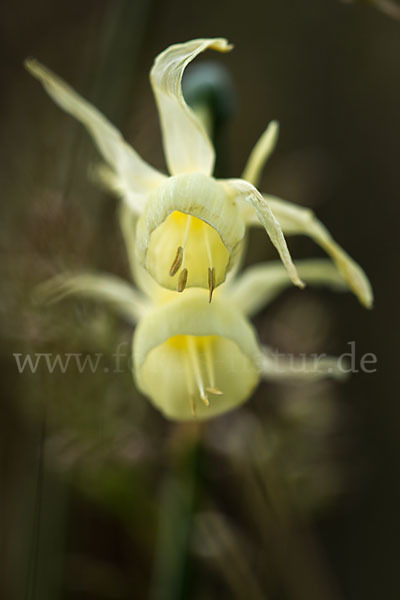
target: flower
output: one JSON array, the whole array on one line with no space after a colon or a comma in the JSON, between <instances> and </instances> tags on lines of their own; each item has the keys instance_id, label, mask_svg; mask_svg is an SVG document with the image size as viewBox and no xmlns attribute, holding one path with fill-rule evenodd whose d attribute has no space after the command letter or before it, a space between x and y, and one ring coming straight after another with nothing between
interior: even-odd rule
<instances>
[{"instance_id":1,"label":"flower","mask_svg":"<svg viewBox=\"0 0 400 600\"><path fill-rule=\"evenodd\" d=\"M310 212L260 193L255 186L263 167L275 144L277 136L277 124L273 121L262 136L251 154L242 179L218 180L212 177L214 162L214 149L201 121L186 103L182 93L181 82L185 68L196 56L208 48L225 53L232 48L224 38L198 39L171 46L157 57L149 74L159 113L165 154L170 176L164 175L146 163L123 139L119 132L102 114L45 67L33 59L29 59L24 63L31 74L41 81L47 91L57 104L84 124L94 139L108 167L101 170L102 178L113 191L119 194L139 218L137 225L136 248L138 259L160 285L172 290L182 291L187 287L209 288L209 301L215 288L225 281L227 273L237 264L247 225L260 224L265 228L294 284L302 288L302 282L293 263L283 233L304 233L313 237L332 257L350 287L367 307L372 305L372 291L364 272L332 239L327 231Z\"/></svg>"},{"instance_id":2,"label":"flower","mask_svg":"<svg viewBox=\"0 0 400 600\"><path fill-rule=\"evenodd\" d=\"M246 270L242 275L231 277L215 291L214 301L209 305L207 290L194 288L181 295L159 286L137 262L131 234L134 217L125 207L121 208L121 223L133 273L137 288L109 274L62 274L40 285L37 289L37 297L42 301L57 301L68 295L78 295L104 302L136 327L133 338L133 365L137 386L166 417L179 421L210 418L234 408L247 400L261 379L277 379L298 378L315 379L328 376L338 377L343 376L334 358L319 359L317 367L311 362L276 359L270 348L261 346L249 318L287 286L289 281L282 265L278 262L257 265ZM330 260L318 260L298 261L299 273L308 283L326 285L338 290L347 290L347 284Z\"/></svg>"}]
</instances>

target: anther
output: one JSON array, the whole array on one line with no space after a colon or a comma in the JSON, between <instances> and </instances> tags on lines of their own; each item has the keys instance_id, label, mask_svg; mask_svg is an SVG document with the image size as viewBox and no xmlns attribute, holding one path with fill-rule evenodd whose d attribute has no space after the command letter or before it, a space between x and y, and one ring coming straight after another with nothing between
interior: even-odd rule
<instances>
[{"instance_id":1,"label":"anther","mask_svg":"<svg viewBox=\"0 0 400 600\"><path fill-rule=\"evenodd\" d=\"M213 387L207 387L205 388L207 392L218 396L223 395L223 390L222 392L219 388Z\"/></svg>"},{"instance_id":2,"label":"anther","mask_svg":"<svg viewBox=\"0 0 400 600\"><path fill-rule=\"evenodd\" d=\"M204 392L200 394L200 397L203 402L206 406L209 406L209 401L207 396Z\"/></svg>"},{"instance_id":3,"label":"anther","mask_svg":"<svg viewBox=\"0 0 400 600\"><path fill-rule=\"evenodd\" d=\"M169 274L172 277L176 274L180 267L181 267L183 259L183 248L182 246L178 246L175 258L172 264L170 269Z\"/></svg>"},{"instance_id":4,"label":"anther","mask_svg":"<svg viewBox=\"0 0 400 600\"><path fill-rule=\"evenodd\" d=\"M212 299L213 292L215 288L215 268L213 267L209 267L208 270L208 277L209 297L209 303L211 303Z\"/></svg>"},{"instance_id":5,"label":"anther","mask_svg":"<svg viewBox=\"0 0 400 600\"><path fill-rule=\"evenodd\" d=\"M197 416L196 407L195 398L193 394L190 395L191 410L193 417L195 417Z\"/></svg>"},{"instance_id":6,"label":"anther","mask_svg":"<svg viewBox=\"0 0 400 600\"><path fill-rule=\"evenodd\" d=\"M181 272L178 279L177 290L179 292L183 292L186 286L188 276L188 272L187 268L183 268Z\"/></svg>"}]
</instances>

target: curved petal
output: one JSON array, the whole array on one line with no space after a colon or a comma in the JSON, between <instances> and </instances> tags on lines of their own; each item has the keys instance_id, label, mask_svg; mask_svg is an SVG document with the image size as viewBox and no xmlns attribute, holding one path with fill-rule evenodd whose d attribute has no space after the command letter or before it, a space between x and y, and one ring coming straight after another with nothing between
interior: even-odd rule
<instances>
[{"instance_id":1,"label":"curved petal","mask_svg":"<svg viewBox=\"0 0 400 600\"><path fill-rule=\"evenodd\" d=\"M116 277L109 275L87 273L75 274L77 275L65 274L59 275L37 286L34 293L34 298L37 303L52 303L57 302L66 297L71 296L79 296L98 301L103 302L112 308L115 312L129 321L129 322L134 323L148 311L149 304L143 296L135 291L130 285Z\"/></svg>"},{"instance_id":2,"label":"curved petal","mask_svg":"<svg viewBox=\"0 0 400 600\"><path fill-rule=\"evenodd\" d=\"M30 73L41 82L43 86L54 101L64 110L73 116L85 126L93 138L106 162L113 169L114 177L112 188L116 187L125 192L124 197L136 211L141 212L144 201L143 195L158 186L166 177L147 164L123 138L118 130L93 106L79 95L61 79L44 66L34 59L26 59L25 66Z\"/></svg>"},{"instance_id":3,"label":"curved petal","mask_svg":"<svg viewBox=\"0 0 400 600\"><path fill-rule=\"evenodd\" d=\"M167 165L172 175L197 171L211 176L214 164L214 150L205 130L200 121L186 103L182 93L181 82L184 71L188 64L199 54L209 48L222 52L228 52L231 48L226 39L220 38L213 39L196 39L186 43L173 45L168 48L157 57L150 73L150 78L160 117L164 148Z\"/></svg>"},{"instance_id":4,"label":"curved petal","mask_svg":"<svg viewBox=\"0 0 400 600\"><path fill-rule=\"evenodd\" d=\"M238 198L247 203L254 209L260 222L265 228L273 244L277 250L292 282L298 287L303 288L304 284L299 277L295 266L290 255L282 230L281 226L271 209L268 199L262 196L258 190L249 182L239 179L233 179L229 180L225 180L228 185L235 190Z\"/></svg>"},{"instance_id":5,"label":"curved petal","mask_svg":"<svg viewBox=\"0 0 400 600\"><path fill-rule=\"evenodd\" d=\"M131 275L136 286L149 300L150 304L156 302L165 295L165 290L159 286L153 278L139 262L136 256L136 233L138 218L126 203L120 203L118 214L121 231L125 246Z\"/></svg>"},{"instance_id":6,"label":"curved petal","mask_svg":"<svg viewBox=\"0 0 400 600\"><path fill-rule=\"evenodd\" d=\"M272 121L259 139L251 152L241 178L256 186L258 185L263 169L268 159L275 147L277 142L279 131L279 125L277 121Z\"/></svg>"},{"instance_id":7,"label":"curved petal","mask_svg":"<svg viewBox=\"0 0 400 600\"><path fill-rule=\"evenodd\" d=\"M273 301L278 294L288 287L289 281L286 271L280 262L276 261L269 263L262 263L246 269L244 273L222 288L220 292L225 292L231 301L247 316L251 316L258 312L262 307ZM328 259L312 259L308 260L299 260L296 264L300 277L308 284L328 286L337 291L345 291L349 289L347 284L334 264Z\"/></svg>"},{"instance_id":8,"label":"curved petal","mask_svg":"<svg viewBox=\"0 0 400 600\"><path fill-rule=\"evenodd\" d=\"M308 236L324 249L333 260L349 287L355 294L366 308L371 308L373 304L373 293L371 285L364 271L337 243L332 237L327 229L316 217L312 211L275 197L265 195L273 211L280 223L285 234L302 234ZM246 220L253 225L256 221L254 213Z\"/></svg>"},{"instance_id":9,"label":"curved petal","mask_svg":"<svg viewBox=\"0 0 400 600\"><path fill-rule=\"evenodd\" d=\"M285 355L263 346L262 351L262 377L267 380L275 381L280 380L287 381L292 380L317 381L321 379L329 377L337 379L344 379L348 377L348 371L341 368L341 364L340 359L322 354L316 354L309 357L302 356Z\"/></svg>"},{"instance_id":10,"label":"curved petal","mask_svg":"<svg viewBox=\"0 0 400 600\"><path fill-rule=\"evenodd\" d=\"M133 345L135 374L138 386L167 417L178 420L206 419L231 409L243 402L249 397L259 379L260 352L253 328L236 309L225 302L217 299L209 306L207 293L201 290L188 290L184 295L176 296L174 300L153 310L139 322L135 332Z\"/></svg>"}]
</instances>

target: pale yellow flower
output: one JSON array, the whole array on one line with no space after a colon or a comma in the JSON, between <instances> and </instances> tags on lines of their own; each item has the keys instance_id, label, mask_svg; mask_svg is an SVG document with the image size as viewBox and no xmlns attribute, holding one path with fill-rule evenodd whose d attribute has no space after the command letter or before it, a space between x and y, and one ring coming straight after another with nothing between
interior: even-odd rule
<instances>
[{"instance_id":1,"label":"pale yellow flower","mask_svg":"<svg viewBox=\"0 0 400 600\"><path fill-rule=\"evenodd\" d=\"M186 287L196 286L210 288L210 299L214 288L224 281L227 273L236 262L245 233L246 218L252 218L252 212L246 213L246 206L253 210L271 238L293 282L297 285L302 286L290 256L280 225L271 210L268 200L260 194L252 184L243 180L218 181L211 177L214 163L214 149L200 120L184 101L181 88L181 81L185 66L207 47L224 52L231 48L225 39L199 39L172 46L158 56L151 71L150 77L160 116L166 160L171 176L167 177L148 165L123 139L119 132L106 120L104 116L44 66L31 59L26 60L27 69L41 81L52 98L64 109L84 124L93 137L108 166L108 170L102 171L103 177L111 188L119 193L135 213L141 216L138 223L137 252L139 259L161 286L181 291ZM271 152L276 136L276 124L272 123L253 152L247 169L249 182Z\"/></svg>"},{"instance_id":2,"label":"pale yellow flower","mask_svg":"<svg viewBox=\"0 0 400 600\"><path fill-rule=\"evenodd\" d=\"M202 39L172 46L158 56L151 71L151 80L160 116L165 154L170 176L162 174L142 160L104 116L51 72L34 60L26 60L27 69L41 81L52 98L64 109L84 124L94 139L107 165L101 171L103 180L122 197L121 224L137 289L109 275L62 275L42 285L38 291L39 297L56 300L71 293L104 301L137 326L134 334L133 353L135 376L139 388L167 417L178 420L205 419L235 407L246 400L261 378L304 377L341 376L335 359L326 358L315 364L301 364L302 372L292 363L275 362L273 353L260 345L248 318L290 283L287 273L296 285L303 286L300 276L310 283L325 284L338 289L351 288L367 307L372 304L372 293L368 280L360 267L340 248L310 211L260 193L256 188L262 169L276 142L278 127L273 121L253 149L241 179L217 180L213 178L214 150L202 122L188 106L182 96L181 81L186 65L208 47L223 52L231 49L225 39ZM263 224L284 263L254 266L239 277L235 276L247 226ZM290 257L283 232L290 234L301 233L309 235L327 251L339 270L327 260L299 261L299 274ZM191 287L180 297L174 290L182 291ZM215 289L215 301L208 304Z\"/></svg>"},{"instance_id":3,"label":"pale yellow flower","mask_svg":"<svg viewBox=\"0 0 400 600\"><path fill-rule=\"evenodd\" d=\"M132 237L132 215L122 208L122 227L137 288L115 277L104 274L61 275L41 285L37 290L38 298L55 301L67 295L79 295L104 302L130 322L136 325L133 341L133 361L135 378L138 387L166 417L177 420L207 419L234 408L247 400L261 379L280 379L295 378L316 379L327 376L338 377L342 375L334 358L320 359L316 368L315 362L281 359L277 362L271 350L261 346L249 318L289 284L286 272L280 263L261 264L248 269L243 275L232 277L216 290L213 302L209 304L207 290L193 288L180 295L159 286L137 262L134 255L134 241ZM299 274L309 283L329 286L334 289L345 290L347 285L334 265L328 260L299 261Z\"/></svg>"},{"instance_id":4,"label":"pale yellow flower","mask_svg":"<svg viewBox=\"0 0 400 600\"><path fill-rule=\"evenodd\" d=\"M304 233L312 236L332 257L351 288L367 307L372 304L372 292L364 272L332 239L324 227L314 219L310 212L262 194L255 187L262 169L276 142L278 128L276 122L271 123L252 152L241 179L217 180L212 177L215 156L213 146L201 121L186 103L182 93L181 82L185 68L196 56L208 48L225 53L232 48L224 38L198 39L169 47L157 57L149 75L159 112L166 162L171 175L168 177L150 166L125 142L117 129L97 110L48 69L33 59L28 59L25 64L32 75L39 79L55 102L85 125L92 136L108 166L102 170L102 177L113 190L122 196L133 212L140 216L137 227L137 255L140 261L161 286L180 291L188 287L201 287L209 289L211 299L214 288L224 281L228 272L237 262L247 225L257 223L265 228L293 282L302 288L302 283L290 256L280 222L287 233Z\"/></svg>"}]
</instances>

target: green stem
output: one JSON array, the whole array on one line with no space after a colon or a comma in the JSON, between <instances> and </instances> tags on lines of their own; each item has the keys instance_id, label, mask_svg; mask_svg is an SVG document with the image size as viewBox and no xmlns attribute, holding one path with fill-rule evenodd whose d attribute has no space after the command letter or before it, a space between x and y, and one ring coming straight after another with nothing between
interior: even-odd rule
<instances>
[{"instance_id":1,"label":"green stem","mask_svg":"<svg viewBox=\"0 0 400 600\"><path fill-rule=\"evenodd\" d=\"M196 425L177 425L173 431L173 444L170 469L166 474L161 489L159 503L159 520L150 596L150 600L185 600L193 595L193 579L191 575L191 563L189 557L189 550L193 521L193 517L196 503L199 465L202 452L200 438L200 427Z\"/></svg>"}]
</instances>

